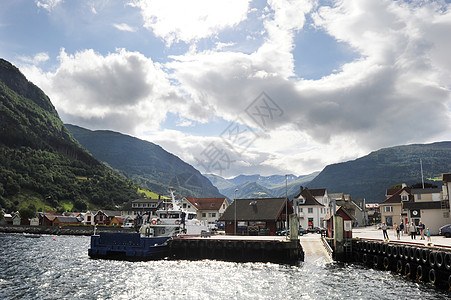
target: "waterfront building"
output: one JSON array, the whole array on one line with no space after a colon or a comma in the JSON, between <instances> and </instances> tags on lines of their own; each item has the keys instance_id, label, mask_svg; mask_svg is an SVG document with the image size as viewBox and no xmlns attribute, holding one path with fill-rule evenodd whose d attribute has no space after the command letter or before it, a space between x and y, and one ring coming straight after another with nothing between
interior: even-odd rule
<instances>
[{"instance_id":1,"label":"waterfront building","mask_svg":"<svg viewBox=\"0 0 451 300\"><path fill-rule=\"evenodd\" d=\"M55 217L52 224L54 225L52 226L57 226L59 227L67 225L76 225L80 224L80 222L76 217L64 216L55 216Z\"/></svg>"},{"instance_id":2,"label":"waterfront building","mask_svg":"<svg viewBox=\"0 0 451 300\"><path fill-rule=\"evenodd\" d=\"M366 202L364 198L360 199L352 199L350 194L338 193L329 193L329 197L331 201L335 201L336 205L344 207L346 211L350 213L354 219L353 223L353 227L364 226L368 226L368 214L366 206Z\"/></svg>"},{"instance_id":3,"label":"waterfront building","mask_svg":"<svg viewBox=\"0 0 451 300\"><path fill-rule=\"evenodd\" d=\"M335 215L339 215L342 219L342 223L341 225L343 229L343 238L348 239L352 239L352 225L355 221L355 219L348 210L341 206L336 206L336 208ZM326 217L325 219L326 223L327 235L328 237L333 238L334 236L333 234L334 230L333 226L334 219L334 215L331 211Z\"/></svg>"},{"instance_id":4,"label":"waterfront building","mask_svg":"<svg viewBox=\"0 0 451 300\"><path fill-rule=\"evenodd\" d=\"M326 227L324 222L325 218L329 212L329 198L326 189L313 189L303 188L301 185L300 189L300 193L295 196L293 200L295 203L299 223L300 227L307 228L322 227Z\"/></svg>"},{"instance_id":5,"label":"waterfront building","mask_svg":"<svg viewBox=\"0 0 451 300\"><path fill-rule=\"evenodd\" d=\"M97 212L98 211L88 211L84 214L84 218L83 223L85 225L95 225L95 223L94 218Z\"/></svg>"},{"instance_id":6,"label":"waterfront building","mask_svg":"<svg viewBox=\"0 0 451 300\"><path fill-rule=\"evenodd\" d=\"M117 216L121 216L121 212L119 211L104 210L100 210L95 214L94 219L94 223L97 225L109 225L112 219Z\"/></svg>"},{"instance_id":7,"label":"waterfront building","mask_svg":"<svg viewBox=\"0 0 451 300\"><path fill-rule=\"evenodd\" d=\"M227 198L201 198L183 197L181 204L182 209L191 212L195 212L197 215L197 219L206 222L210 228L216 228L216 225L219 219L223 214L229 205Z\"/></svg>"},{"instance_id":8,"label":"waterfront building","mask_svg":"<svg viewBox=\"0 0 451 300\"><path fill-rule=\"evenodd\" d=\"M380 222L381 222L380 207L379 203L366 203L365 205L367 213L368 219L368 225L372 224L376 224Z\"/></svg>"},{"instance_id":9,"label":"waterfront building","mask_svg":"<svg viewBox=\"0 0 451 300\"><path fill-rule=\"evenodd\" d=\"M122 217L116 216L111 220L111 221L109 225L112 226L122 226L124 223L124 221Z\"/></svg>"},{"instance_id":10,"label":"waterfront building","mask_svg":"<svg viewBox=\"0 0 451 300\"><path fill-rule=\"evenodd\" d=\"M409 219L406 211L402 211L402 203L407 202L413 200L413 195L411 194L411 190L406 184L402 184L401 188L394 189L392 188L386 190L386 199L380 203L381 222L385 222L387 226L392 226L395 222L399 225L402 220L405 224L409 224Z\"/></svg>"},{"instance_id":11,"label":"waterfront building","mask_svg":"<svg viewBox=\"0 0 451 300\"><path fill-rule=\"evenodd\" d=\"M243 235L274 235L278 231L286 228L287 218L294 211L290 201L286 197L282 198L264 198L242 199L236 199L227 207L219 221L225 222L225 228L226 234L233 234L235 233Z\"/></svg>"},{"instance_id":12,"label":"waterfront building","mask_svg":"<svg viewBox=\"0 0 451 300\"><path fill-rule=\"evenodd\" d=\"M156 216L156 210L163 208L164 203L163 202L164 200L160 198L156 199L143 198L141 199L131 200L124 205L121 210L118 216L122 217L125 222L127 222L131 220L135 220L138 214L141 215L147 213L152 216Z\"/></svg>"},{"instance_id":13,"label":"waterfront building","mask_svg":"<svg viewBox=\"0 0 451 300\"><path fill-rule=\"evenodd\" d=\"M416 188L411 190L413 197L408 201L402 203L403 214L405 213L410 222L414 222L414 224L418 225L420 221L429 228L430 228L431 234L438 234L440 226L451 223L449 207L449 201L443 197L442 188Z\"/></svg>"}]
</instances>

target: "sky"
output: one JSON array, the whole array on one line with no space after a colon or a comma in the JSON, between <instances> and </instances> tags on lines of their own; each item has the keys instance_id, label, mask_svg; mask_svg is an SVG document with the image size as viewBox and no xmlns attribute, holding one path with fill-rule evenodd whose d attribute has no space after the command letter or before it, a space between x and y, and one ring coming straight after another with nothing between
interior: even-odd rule
<instances>
[{"instance_id":1,"label":"sky","mask_svg":"<svg viewBox=\"0 0 451 300\"><path fill-rule=\"evenodd\" d=\"M0 56L17 66L25 76L47 94L64 122L93 130L113 130L155 143L192 165L202 173L213 173L227 178L242 174L281 175L288 174L303 175L322 170L326 165L355 159L378 149L399 145L451 140L451 1L401 0L322 1L318 0L189 0L2 0L0 14Z\"/></svg>"}]
</instances>

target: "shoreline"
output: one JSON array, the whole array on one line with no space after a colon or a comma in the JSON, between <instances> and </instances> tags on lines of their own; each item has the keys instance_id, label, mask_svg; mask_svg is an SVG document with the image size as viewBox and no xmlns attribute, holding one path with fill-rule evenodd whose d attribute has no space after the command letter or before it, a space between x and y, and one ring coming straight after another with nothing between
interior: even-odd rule
<instances>
[{"instance_id":1,"label":"shoreline","mask_svg":"<svg viewBox=\"0 0 451 300\"><path fill-rule=\"evenodd\" d=\"M61 227L41 226L17 225L0 225L0 233L13 233L36 234L63 235L88 236L93 235L94 231L94 226L86 225L88 226L69 226L71 225ZM133 229L128 228L114 227L98 226L96 230L97 233L102 231L113 232L123 232L130 233L137 232Z\"/></svg>"}]
</instances>

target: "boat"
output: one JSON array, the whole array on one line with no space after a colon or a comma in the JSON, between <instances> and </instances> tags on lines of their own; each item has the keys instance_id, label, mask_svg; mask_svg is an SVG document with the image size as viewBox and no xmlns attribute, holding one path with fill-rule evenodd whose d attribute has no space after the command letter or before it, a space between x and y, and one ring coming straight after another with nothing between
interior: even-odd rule
<instances>
[{"instance_id":1,"label":"boat","mask_svg":"<svg viewBox=\"0 0 451 300\"><path fill-rule=\"evenodd\" d=\"M191 235L200 235L209 232L207 225L197 219L196 213L183 210L178 204L179 201L175 199L173 190L171 188L171 201L165 202L165 209L157 210L154 217L147 213L137 216L136 225L138 233L108 232L94 233L91 237L91 244L87 254L92 258L122 259L131 260L139 260L160 259L168 256L169 252L168 241L174 237Z\"/></svg>"}]
</instances>

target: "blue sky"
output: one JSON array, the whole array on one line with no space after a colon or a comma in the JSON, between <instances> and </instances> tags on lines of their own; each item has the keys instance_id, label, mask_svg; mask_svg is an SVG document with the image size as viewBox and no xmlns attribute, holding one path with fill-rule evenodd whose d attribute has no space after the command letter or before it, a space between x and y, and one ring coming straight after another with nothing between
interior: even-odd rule
<instances>
[{"instance_id":1,"label":"blue sky","mask_svg":"<svg viewBox=\"0 0 451 300\"><path fill-rule=\"evenodd\" d=\"M0 13L0 56L18 66L25 75L48 94L63 121L91 129L109 129L150 141L177 155L204 173L214 173L227 177L243 174L305 174L321 170L328 164L354 159L380 148L403 144L451 140L451 56L451 18L450 1L398 1L382 0L338 1L280 0L276 1L184 0L145 1L137 0L17 0L2 2Z\"/></svg>"}]
</instances>

